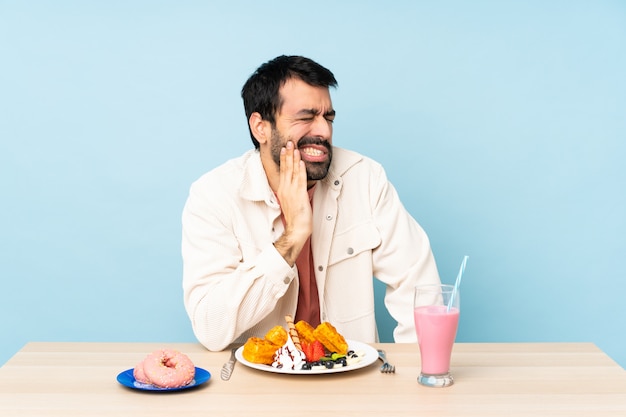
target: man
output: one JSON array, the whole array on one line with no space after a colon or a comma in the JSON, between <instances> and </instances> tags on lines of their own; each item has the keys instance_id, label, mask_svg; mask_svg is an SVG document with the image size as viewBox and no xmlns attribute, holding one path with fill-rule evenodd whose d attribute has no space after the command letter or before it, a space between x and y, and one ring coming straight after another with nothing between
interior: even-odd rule
<instances>
[{"instance_id":1,"label":"man","mask_svg":"<svg viewBox=\"0 0 626 417\"><path fill-rule=\"evenodd\" d=\"M361 155L332 145L333 122L336 117L328 88L337 86L333 73L312 60L297 56L280 56L262 65L245 83L242 93L250 133L255 149L210 171L193 184L182 215L183 229L182 251L184 267L183 285L185 306L197 339L210 350L221 350L233 342L243 342L250 336L262 336L272 327L283 323L286 314L308 321L314 327L322 321L329 321L348 339L371 343L378 340L374 307L373 276L387 284L385 305L398 324L393 333L396 342L415 342L416 338L413 321L413 289L416 284L439 283L438 273L426 234L404 208L380 165Z\"/></svg>"}]
</instances>

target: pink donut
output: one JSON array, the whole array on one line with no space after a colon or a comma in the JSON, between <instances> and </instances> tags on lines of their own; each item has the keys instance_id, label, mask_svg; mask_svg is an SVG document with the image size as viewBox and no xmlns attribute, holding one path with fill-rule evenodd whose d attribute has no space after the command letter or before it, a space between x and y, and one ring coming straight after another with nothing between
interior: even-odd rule
<instances>
[{"instance_id":1,"label":"pink donut","mask_svg":"<svg viewBox=\"0 0 626 417\"><path fill-rule=\"evenodd\" d=\"M143 363L143 373L150 383L158 387L165 388L177 388L187 385L193 381L195 374L195 367L191 360L184 354L175 350L167 349L162 349L154 352L147 356Z\"/></svg>"},{"instance_id":2,"label":"pink donut","mask_svg":"<svg viewBox=\"0 0 626 417\"><path fill-rule=\"evenodd\" d=\"M150 381L145 374L143 367L144 366L143 361L138 364L135 367L133 371L133 375L136 381L146 384L150 384Z\"/></svg>"}]
</instances>

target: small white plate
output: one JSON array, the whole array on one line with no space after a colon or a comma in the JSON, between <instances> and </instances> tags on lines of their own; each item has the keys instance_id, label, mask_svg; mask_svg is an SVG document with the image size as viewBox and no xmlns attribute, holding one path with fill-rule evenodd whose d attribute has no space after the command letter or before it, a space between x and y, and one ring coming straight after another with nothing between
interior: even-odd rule
<instances>
[{"instance_id":1,"label":"small white plate","mask_svg":"<svg viewBox=\"0 0 626 417\"><path fill-rule=\"evenodd\" d=\"M367 344L355 341L346 340L351 351L360 352L363 356L359 362L346 366L333 367L329 369L325 368L319 368L308 370L295 370L280 368L276 368L269 365L253 363L246 360L243 356L243 346L236 351L236 359L244 365L255 369L273 373L290 374L302 375L321 374L327 374L345 372L351 371L369 366L378 359L378 353L374 348Z\"/></svg>"}]
</instances>

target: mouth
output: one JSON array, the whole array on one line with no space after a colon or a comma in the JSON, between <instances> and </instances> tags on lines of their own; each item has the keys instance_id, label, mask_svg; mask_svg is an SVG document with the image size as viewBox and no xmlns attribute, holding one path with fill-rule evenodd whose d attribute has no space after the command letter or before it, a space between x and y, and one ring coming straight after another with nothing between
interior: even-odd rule
<instances>
[{"instance_id":1,"label":"mouth","mask_svg":"<svg viewBox=\"0 0 626 417\"><path fill-rule=\"evenodd\" d=\"M302 160L306 162L323 162L327 160L329 151L327 147L323 145L313 144L307 144L300 147L299 148Z\"/></svg>"},{"instance_id":2,"label":"mouth","mask_svg":"<svg viewBox=\"0 0 626 417\"><path fill-rule=\"evenodd\" d=\"M333 150L330 141L319 138L305 137L298 142L298 148L300 155L302 161L306 164L307 178L310 181L321 180L327 176L331 163Z\"/></svg>"}]
</instances>

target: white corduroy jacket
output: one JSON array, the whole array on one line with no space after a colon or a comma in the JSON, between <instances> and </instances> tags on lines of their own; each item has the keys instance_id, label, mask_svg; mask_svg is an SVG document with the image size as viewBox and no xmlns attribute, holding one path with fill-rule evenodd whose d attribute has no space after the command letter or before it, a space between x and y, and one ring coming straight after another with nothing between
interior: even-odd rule
<instances>
[{"instance_id":1,"label":"white corduroy jacket","mask_svg":"<svg viewBox=\"0 0 626 417\"><path fill-rule=\"evenodd\" d=\"M284 315L295 315L298 292L297 268L289 266L273 246L284 230L279 206L266 178L258 151L252 150L203 175L192 185L182 216L183 233L182 242L184 302L197 340L210 350L222 350L233 342L242 342L252 335L262 337L272 326L284 324ZM375 313L373 276L387 285L385 304L390 314L398 323L394 331L395 342L416 342L413 318L413 289L416 284L439 283L439 277L428 239L424 231L405 209L381 166L374 161L354 152L335 147L329 175L315 186L313 201L314 224L311 241L320 305L321 320L330 322L348 339L371 343L378 341Z\"/></svg>"}]
</instances>

